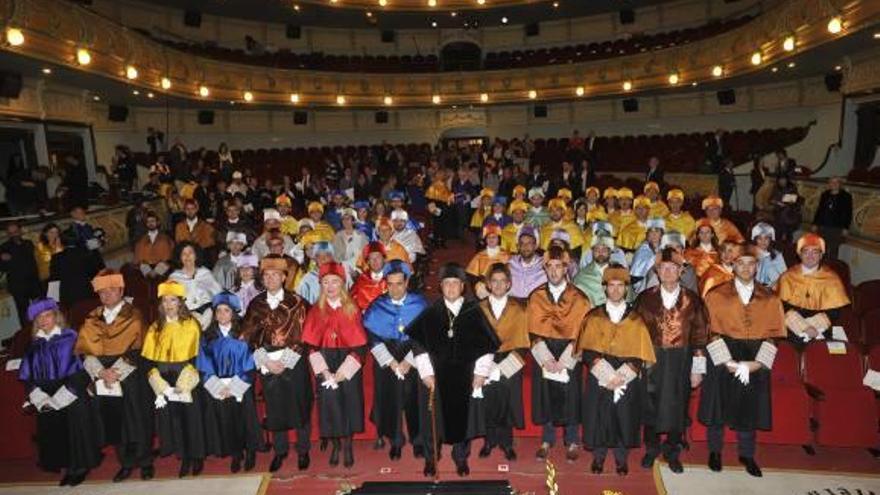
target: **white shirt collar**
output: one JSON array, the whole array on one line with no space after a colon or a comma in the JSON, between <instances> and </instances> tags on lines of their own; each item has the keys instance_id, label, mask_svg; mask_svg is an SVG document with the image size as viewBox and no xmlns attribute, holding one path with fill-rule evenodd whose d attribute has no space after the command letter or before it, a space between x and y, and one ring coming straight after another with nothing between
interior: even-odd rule
<instances>
[{"instance_id":1,"label":"white shirt collar","mask_svg":"<svg viewBox=\"0 0 880 495\"><path fill-rule=\"evenodd\" d=\"M283 289L279 289L276 294L273 294L268 291L266 293L267 297L267 301L269 305L272 310L276 309L284 297L284 293Z\"/></svg>"},{"instance_id":2,"label":"white shirt collar","mask_svg":"<svg viewBox=\"0 0 880 495\"><path fill-rule=\"evenodd\" d=\"M497 298L490 294L488 298L492 312L497 321L501 316L506 306L508 301L508 297L506 294L501 298Z\"/></svg>"},{"instance_id":3,"label":"white shirt collar","mask_svg":"<svg viewBox=\"0 0 880 495\"><path fill-rule=\"evenodd\" d=\"M816 273L818 271L819 265L815 267L811 268L806 267L805 265L801 264L801 266L802 274L806 274L804 275Z\"/></svg>"},{"instance_id":4,"label":"white shirt collar","mask_svg":"<svg viewBox=\"0 0 880 495\"><path fill-rule=\"evenodd\" d=\"M148 231L148 236L150 243L154 243L157 237L159 232L158 229L156 230Z\"/></svg>"},{"instance_id":5,"label":"white shirt collar","mask_svg":"<svg viewBox=\"0 0 880 495\"><path fill-rule=\"evenodd\" d=\"M551 284L553 283L548 283L548 288L552 296L553 296L554 302L558 302L562 294L567 288L567 281L563 280L562 284L556 285Z\"/></svg>"},{"instance_id":6,"label":"white shirt collar","mask_svg":"<svg viewBox=\"0 0 880 495\"><path fill-rule=\"evenodd\" d=\"M661 284L660 289L663 306L668 310L673 308L676 304L679 298L681 291L681 286L677 285L675 289L671 292L667 291Z\"/></svg>"},{"instance_id":7,"label":"white shirt collar","mask_svg":"<svg viewBox=\"0 0 880 495\"><path fill-rule=\"evenodd\" d=\"M61 334L61 330L59 326L56 325L52 330L47 333L42 330L39 330L36 335L39 338L41 338L47 341L56 336Z\"/></svg>"},{"instance_id":8,"label":"white shirt collar","mask_svg":"<svg viewBox=\"0 0 880 495\"><path fill-rule=\"evenodd\" d=\"M622 300L618 303L614 303L607 299L605 306L606 306L606 310L612 323L616 324L621 321L627 308L626 302Z\"/></svg>"},{"instance_id":9,"label":"white shirt collar","mask_svg":"<svg viewBox=\"0 0 880 495\"><path fill-rule=\"evenodd\" d=\"M707 243L700 243L699 248L703 251L708 253L710 252L714 252L714 247L711 243L705 244Z\"/></svg>"},{"instance_id":10,"label":"white shirt collar","mask_svg":"<svg viewBox=\"0 0 880 495\"><path fill-rule=\"evenodd\" d=\"M454 316L458 316L461 309L464 301L464 297L460 297L456 300L451 302L444 298L444 303L448 310L453 313Z\"/></svg>"},{"instance_id":11,"label":"white shirt collar","mask_svg":"<svg viewBox=\"0 0 880 495\"><path fill-rule=\"evenodd\" d=\"M495 246L497 247L487 247L485 251L489 257L494 257L498 255L500 251L500 246Z\"/></svg>"},{"instance_id":12,"label":"white shirt collar","mask_svg":"<svg viewBox=\"0 0 880 495\"><path fill-rule=\"evenodd\" d=\"M396 306L403 306L406 300L407 294L406 292L403 297L401 299L397 300L389 296L389 298L392 304Z\"/></svg>"},{"instance_id":13,"label":"white shirt collar","mask_svg":"<svg viewBox=\"0 0 880 495\"><path fill-rule=\"evenodd\" d=\"M753 294L755 285L753 280L747 284L743 283L738 277L735 280L735 288L738 294L740 299L744 305L747 305L751 299Z\"/></svg>"},{"instance_id":14,"label":"white shirt collar","mask_svg":"<svg viewBox=\"0 0 880 495\"><path fill-rule=\"evenodd\" d=\"M383 273L381 272L375 272L371 271L370 273L371 279L375 282L379 282L383 277Z\"/></svg>"},{"instance_id":15,"label":"white shirt collar","mask_svg":"<svg viewBox=\"0 0 880 495\"><path fill-rule=\"evenodd\" d=\"M219 329L223 337L228 337L231 330L232 325L230 324L226 325L218 324Z\"/></svg>"},{"instance_id":16,"label":"white shirt collar","mask_svg":"<svg viewBox=\"0 0 880 495\"><path fill-rule=\"evenodd\" d=\"M190 219L187 218L186 221L189 230L191 230L194 228L198 221L198 218Z\"/></svg>"},{"instance_id":17,"label":"white shirt collar","mask_svg":"<svg viewBox=\"0 0 880 495\"><path fill-rule=\"evenodd\" d=\"M342 305L341 300L339 299L334 300L328 299L326 301L329 306L333 309L339 309Z\"/></svg>"},{"instance_id":18,"label":"white shirt collar","mask_svg":"<svg viewBox=\"0 0 880 495\"><path fill-rule=\"evenodd\" d=\"M249 280L247 281L242 281L241 284L241 288L248 288L254 285L255 280Z\"/></svg>"},{"instance_id":19,"label":"white shirt collar","mask_svg":"<svg viewBox=\"0 0 880 495\"><path fill-rule=\"evenodd\" d=\"M115 319L118 315L124 305L125 301L121 300L112 308L104 307L102 313L103 318L107 325L112 324Z\"/></svg>"}]
</instances>

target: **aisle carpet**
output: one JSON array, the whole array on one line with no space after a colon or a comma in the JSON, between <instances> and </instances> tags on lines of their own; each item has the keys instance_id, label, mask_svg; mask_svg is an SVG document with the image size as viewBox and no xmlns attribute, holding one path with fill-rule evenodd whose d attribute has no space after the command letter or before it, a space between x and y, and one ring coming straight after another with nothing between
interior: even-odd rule
<instances>
[{"instance_id":1,"label":"aisle carpet","mask_svg":"<svg viewBox=\"0 0 880 495\"><path fill-rule=\"evenodd\" d=\"M750 477L741 467L725 467L721 473L716 473L703 466L686 466L687 476L673 474L664 463L659 469L658 491L660 494L681 495L703 495L707 493L714 495L765 495L872 494L880 493L880 475L849 473L770 469L763 469L763 478Z\"/></svg>"},{"instance_id":2,"label":"aisle carpet","mask_svg":"<svg viewBox=\"0 0 880 495\"><path fill-rule=\"evenodd\" d=\"M144 481L128 481L124 483L88 482L74 488L42 484L10 484L0 485L0 495L140 495L156 495L175 494L198 495L263 495L269 482L269 475L254 474L235 476L204 476L197 479L175 479Z\"/></svg>"}]
</instances>

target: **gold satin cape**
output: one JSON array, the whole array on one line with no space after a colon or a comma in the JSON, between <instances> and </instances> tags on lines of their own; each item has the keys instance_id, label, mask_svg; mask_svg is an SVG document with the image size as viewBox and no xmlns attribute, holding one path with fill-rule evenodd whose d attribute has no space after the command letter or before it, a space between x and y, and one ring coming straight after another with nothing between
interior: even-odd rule
<instances>
[{"instance_id":1,"label":"gold satin cape","mask_svg":"<svg viewBox=\"0 0 880 495\"><path fill-rule=\"evenodd\" d=\"M577 342L576 349L590 351L625 359L630 358L639 359L648 364L656 363L656 359L653 343L648 330L644 322L637 312L631 310L617 325L611 321L603 305L590 311L583 323Z\"/></svg>"},{"instance_id":2,"label":"gold satin cape","mask_svg":"<svg viewBox=\"0 0 880 495\"><path fill-rule=\"evenodd\" d=\"M840 277L829 267L821 265L815 273L803 274L802 266L798 264L790 268L780 276L777 289L780 299L790 305L812 311L824 311L843 307L851 303Z\"/></svg>"}]
</instances>

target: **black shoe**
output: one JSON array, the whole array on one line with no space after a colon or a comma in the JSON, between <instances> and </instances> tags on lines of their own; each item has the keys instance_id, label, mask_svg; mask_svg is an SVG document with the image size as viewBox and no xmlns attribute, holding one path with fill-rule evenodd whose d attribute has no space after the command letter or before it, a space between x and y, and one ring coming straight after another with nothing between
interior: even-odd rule
<instances>
[{"instance_id":1,"label":"black shoe","mask_svg":"<svg viewBox=\"0 0 880 495\"><path fill-rule=\"evenodd\" d=\"M344 442L343 449L343 466L346 468L351 468L354 464L353 446L350 438Z\"/></svg>"},{"instance_id":2,"label":"black shoe","mask_svg":"<svg viewBox=\"0 0 880 495\"><path fill-rule=\"evenodd\" d=\"M327 438L321 438L319 446L319 450L322 452L326 451L327 445L328 445L328 441Z\"/></svg>"},{"instance_id":3,"label":"black shoe","mask_svg":"<svg viewBox=\"0 0 880 495\"><path fill-rule=\"evenodd\" d=\"M424 476L428 477L432 477L436 475L436 467L435 463L431 460L426 460L425 465L423 471Z\"/></svg>"},{"instance_id":4,"label":"black shoe","mask_svg":"<svg viewBox=\"0 0 880 495\"><path fill-rule=\"evenodd\" d=\"M190 473L191 469L191 465L189 459L185 459L181 461L180 468L178 474L179 478L184 478Z\"/></svg>"},{"instance_id":5,"label":"black shoe","mask_svg":"<svg viewBox=\"0 0 880 495\"><path fill-rule=\"evenodd\" d=\"M514 461L517 459L517 455L515 450L511 447L502 447L502 450L504 454L506 460L510 461Z\"/></svg>"},{"instance_id":6,"label":"black shoe","mask_svg":"<svg viewBox=\"0 0 880 495\"><path fill-rule=\"evenodd\" d=\"M544 460L548 457L550 448L549 444L545 443L542 443L538 450L536 452L536 458L539 460Z\"/></svg>"},{"instance_id":7,"label":"black shoe","mask_svg":"<svg viewBox=\"0 0 880 495\"><path fill-rule=\"evenodd\" d=\"M401 447L399 446L392 446L389 451L389 458L392 460L399 460L401 457L402 452L401 451Z\"/></svg>"},{"instance_id":8,"label":"black shoe","mask_svg":"<svg viewBox=\"0 0 880 495\"><path fill-rule=\"evenodd\" d=\"M650 454L646 453L643 457L641 461L641 467L647 469L649 469L653 467L656 457Z\"/></svg>"},{"instance_id":9,"label":"black shoe","mask_svg":"<svg viewBox=\"0 0 880 495\"><path fill-rule=\"evenodd\" d=\"M683 473L683 466L680 460L676 458L674 459L668 460L668 466L671 471L676 474L680 474Z\"/></svg>"},{"instance_id":10,"label":"black shoe","mask_svg":"<svg viewBox=\"0 0 880 495\"><path fill-rule=\"evenodd\" d=\"M204 466L204 460L202 459L197 459L193 461L192 474L193 476L197 476L201 474L203 472Z\"/></svg>"},{"instance_id":11,"label":"black shoe","mask_svg":"<svg viewBox=\"0 0 880 495\"><path fill-rule=\"evenodd\" d=\"M153 465L148 465L150 466L145 466L140 468L141 475L141 479L145 481L152 480L155 476L155 469Z\"/></svg>"},{"instance_id":12,"label":"black shoe","mask_svg":"<svg viewBox=\"0 0 880 495\"><path fill-rule=\"evenodd\" d=\"M466 459L461 461L455 461L457 474L462 477L470 474L470 470Z\"/></svg>"},{"instance_id":13,"label":"black shoe","mask_svg":"<svg viewBox=\"0 0 880 495\"><path fill-rule=\"evenodd\" d=\"M385 445L385 441L382 437L378 437L375 442L373 446L374 450L381 450L383 449Z\"/></svg>"},{"instance_id":14,"label":"black shoe","mask_svg":"<svg viewBox=\"0 0 880 495\"><path fill-rule=\"evenodd\" d=\"M483 447L480 449L479 453L479 457L482 458L486 458L490 456L493 449L491 445L487 443L484 443Z\"/></svg>"},{"instance_id":15,"label":"black shoe","mask_svg":"<svg viewBox=\"0 0 880 495\"><path fill-rule=\"evenodd\" d=\"M233 473L237 473L241 470L241 466L242 460L240 456L236 456L232 458L230 466L230 472Z\"/></svg>"},{"instance_id":16,"label":"black shoe","mask_svg":"<svg viewBox=\"0 0 880 495\"><path fill-rule=\"evenodd\" d=\"M709 456L708 466L712 471L717 472L722 471L722 465L721 454L719 453L712 452Z\"/></svg>"},{"instance_id":17,"label":"black shoe","mask_svg":"<svg viewBox=\"0 0 880 495\"><path fill-rule=\"evenodd\" d=\"M329 465L334 467L339 464L339 445L338 441L334 440L329 460Z\"/></svg>"},{"instance_id":18,"label":"black shoe","mask_svg":"<svg viewBox=\"0 0 880 495\"><path fill-rule=\"evenodd\" d=\"M747 457L739 457L739 462L744 465L748 474L754 477L762 477L762 472L760 468L753 458Z\"/></svg>"},{"instance_id":19,"label":"black shoe","mask_svg":"<svg viewBox=\"0 0 880 495\"><path fill-rule=\"evenodd\" d=\"M601 474L604 469L604 458L602 459L594 458L591 464L591 472L594 474Z\"/></svg>"},{"instance_id":20,"label":"black shoe","mask_svg":"<svg viewBox=\"0 0 880 495\"><path fill-rule=\"evenodd\" d=\"M244 470L247 472L253 470L255 467L256 453L252 451L248 451L246 454L244 464Z\"/></svg>"},{"instance_id":21,"label":"black shoe","mask_svg":"<svg viewBox=\"0 0 880 495\"><path fill-rule=\"evenodd\" d=\"M62 478L59 483L59 486L67 486L70 484L72 477L73 479L72 475L66 474Z\"/></svg>"},{"instance_id":22,"label":"black shoe","mask_svg":"<svg viewBox=\"0 0 880 495\"><path fill-rule=\"evenodd\" d=\"M617 464L616 469L616 473L621 476L626 476L628 473L628 464L625 462L621 464Z\"/></svg>"},{"instance_id":23,"label":"black shoe","mask_svg":"<svg viewBox=\"0 0 880 495\"><path fill-rule=\"evenodd\" d=\"M276 454L273 458L270 464L269 471L272 472L277 472L281 467L283 463L287 456L287 454L282 454L280 455Z\"/></svg>"},{"instance_id":24,"label":"black shoe","mask_svg":"<svg viewBox=\"0 0 880 495\"><path fill-rule=\"evenodd\" d=\"M113 478L114 483L122 482L130 477L132 473L132 468L122 467L116 473Z\"/></svg>"},{"instance_id":25,"label":"black shoe","mask_svg":"<svg viewBox=\"0 0 880 495\"><path fill-rule=\"evenodd\" d=\"M310 457L308 453L298 454L298 468L300 471L308 469L310 462Z\"/></svg>"},{"instance_id":26,"label":"black shoe","mask_svg":"<svg viewBox=\"0 0 880 495\"><path fill-rule=\"evenodd\" d=\"M424 456L424 447L420 445L413 445L413 456L416 458L423 458Z\"/></svg>"},{"instance_id":27,"label":"black shoe","mask_svg":"<svg viewBox=\"0 0 880 495\"><path fill-rule=\"evenodd\" d=\"M66 485L72 487L80 485L85 479L89 471L84 471L78 474L70 475L68 481Z\"/></svg>"}]
</instances>

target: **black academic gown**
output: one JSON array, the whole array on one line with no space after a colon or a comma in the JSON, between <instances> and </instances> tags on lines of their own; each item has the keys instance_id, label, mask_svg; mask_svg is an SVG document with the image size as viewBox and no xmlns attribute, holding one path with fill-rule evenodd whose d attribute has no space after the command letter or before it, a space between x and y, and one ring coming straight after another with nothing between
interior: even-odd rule
<instances>
[{"instance_id":1,"label":"black academic gown","mask_svg":"<svg viewBox=\"0 0 880 495\"><path fill-rule=\"evenodd\" d=\"M467 429L475 361L484 355L495 352L501 344L476 301L464 301L458 316L453 318L442 298L426 309L405 331L413 341L413 353L417 356L425 352L429 354L435 373L434 415L435 420L432 427L432 415L429 409L430 391L421 383L419 394L422 434L426 448L432 448L429 439L435 430L437 443L457 444L467 440Z\"/></svg>"}]
</instances>

